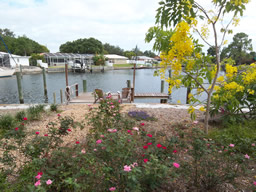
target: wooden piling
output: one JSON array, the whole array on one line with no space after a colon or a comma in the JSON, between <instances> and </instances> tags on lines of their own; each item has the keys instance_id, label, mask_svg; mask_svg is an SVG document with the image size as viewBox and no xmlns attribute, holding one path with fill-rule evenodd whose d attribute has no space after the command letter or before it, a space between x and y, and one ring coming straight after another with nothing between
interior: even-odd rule
<instances>
[{"instance_id":1,"label":"wooden piling","mask_svg":"<svg viewBox=\"0 0 256 192\"><path fill-rule=\"evenodd\" d=\"M171 75L172 77L171 73L171 69L169 69L168 73L169 71L169 77L171 80ZM168 94L170 97L171 93L170 90L169 90L170 84L170 82L168 88L169 92L168 90Z\"/></svg>"},{"instance_id":2,"label":"wooden piling","mask_svg":"<svg viewBox=\"0 0 256 192\"><path fill-rule=\"evenodd\" d=\"M127 87L130 88L131 88L131 81L129 80L127 80Z\"/></svg>"},{"instance_id":3,"label":"wooden piling","mask_svg":"<svg viewBox=\"0 0 256 192\"><path fill-rule=\"evenodd\" d=\"M56 93L54 91L53 96L54 104L56 104Z\"/></svg>"},{"instance_id":4,"label":"wooden piling","mask_svg":"<svg viewBox=\"0 0 256 192\"><path fill-rule=\"evenodd\" d=\"M44 94L46 98L47 96L47 90L46 77L46 72L44 67L43 69L43 78L44 90Z\"/></svg>"},{"instance_id":5,"label":"wooden piling","mask_svg":"<svg viewBox=\"0 0 256 192\"><path fill-rule=\"evenodd\" d=\"M24 104L23 91L21 80L21 76L20 72L16 72L17 81L18 91L20 104Z\"/></svg>"},{"instance_id":6,"label":"wooden piling","mask_svg":"<svg viewBox=\"0 0 256 192\"><path fill-rule=\"evenodd\" d=\"M76 97L78 97L79 93L78 88L78 83L76 83L75 86Z\"/></svg>"},{"instance_id":7,"label":"wooden piling","mask_svg":"<svg viewBox=\"0 0 256 192\"><path fill-rule=\"evenodd\" d=\"M60 95L61 105L63 102L63 91L64 90L60 89Z\"/></svg>"},{"instance_id":8,"label":"wooden piling","mask_svg":"<svg viewBox=\"0 0 256 192\"><path fill-rule=\"evenodd\" d=\"M83 80L83 92L87 92L87 81L85 80Z\"/></svg>"},{"instance_id":9,"label":"wooden piling","mask_svg":"<svg viewBox=\"0 0 256 192\"><path fill-rule=\"evenodd\" d=\"M186 104L189 104L190 103L190 99L189 96L191 92L191 87L189 87L191 86L187 87L187 91L186 100Z\"/></svg>"},{"instance_id":10,"label":"wooden piling","mask_svg":"<svg viewBox=\"0 0 256 192\"><path fill-rule=\"evenodd\" d=\"M164 93L164 80L161 80L161 93Z\"/></svg>"},{"instance_id":11,"label":"wooden piling","mask_svg":"<svg viewBox=\"0 0 256 192\"><path fill-rule=\"evenodd\" d=\"M65 64L65 72L66 86L66 97L67 101L70 101L70 90L68 86L68 64Z\"/></svg>"},{"instance_id":12,"label":"wooden piling","mask_svg":"<svg viewBox=\"0 0 256 192\"><path fill-rule=\"evenodd\" d=\"M22 69L22 65L20 63L20 70L21 78L23 78Z\"/></svg>"}]
</instances>

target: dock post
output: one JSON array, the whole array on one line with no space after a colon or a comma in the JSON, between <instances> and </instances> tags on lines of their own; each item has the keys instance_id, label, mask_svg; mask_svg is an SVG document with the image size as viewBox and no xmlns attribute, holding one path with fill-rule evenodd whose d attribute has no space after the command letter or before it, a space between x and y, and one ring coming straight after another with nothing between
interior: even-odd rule
<instances>
[{"instance_id":1,"label":"dock post","mask_svg":"<svg viewBox=\"0 0 256 192\"><path fill-rule=\"evenodd\" d=\"M164 93L164 80L161 80L161 93Z\"/></svg>"},{"instance_id":2,"label":"dock post","mask_svg":"<svg viewBox=\"0 0 256 192\"><path fill-rule=\"evenodd\" d=\"M189 85L187 88L186 102L186 104L188 104L190 103L189 99L190 100L189 96L191 92L191 87Z\"/></svg>"},{"instance_id":3,"label":"dock post","mask_svg":"<svg viewBox=\"0 0 256 192\"><path fill-rule=\"evenodd\" d=\"M67 101L70 101L70 90L68 86L68 64L65 64L65 72L66 86L66 97Z\"/></svg>"},{"instance_id":4,"label":"dock post","mask_svg":"<svg viewBox=\"0 0 256 192\"><path fill-rule=\"evenodd\" d=\"M64 90L60 89L60 95L61 105L63 102L63 91Z\"/></svg>"},{"instance_id":5,"label":"dock post","mask_svg":"<svg viewBox=\"0 0 256 192\"><path fill-rule=\"evenodd\" d=\"M22 65L20 63L20 70L21 78L23 78L22 69Z\"/></svg>"},{"instance_id":6,"label":"dock post","mask_svg":"<svg viewBox=\"0 0 256 192\"><path fill-rule=\"evenodd\" d=\"M129 80L127 80L127 87L130 88L131 88L131 81Z\"/></svg>"},{"instance_id":7,"label":"dock post","mask_svg":"<svg viewBox=\"0 0 256 192\"><path fill-rule=\"evenodd\" d=\"M168 73L169 71L169 78L170 80L172 75L171 74L171 69L169 69ZM168 92L169 97L171 94L171 92L169 90ZM168 91L170 86L170 84L169 82Z\"/></svg>"},{"instance_id":8,"label":"dock post","mask_svg":"<svg viewBox=\"0 0 256 192\"><path fill-rule=\"evenodd\" d=\"M78 91L78 83L76 83L75 86L76 93L76 97L78 97L79 92Z\"/></svg>"},{"instance_id":9,"label":"dock post","mask_svg":"<svg viewBox=\"0 0 256 192\"><path fill-rule=\"evenodd\" d=\"M43 78L44 90L44 94L46 98L47 96L47 90L46 77L46 72L44 67L43 69Z\"/></svg>"},{"instance_id":10,"label":"dock post","mask_svg":"<svg viewBox=\"0 0 256 192\"><path fill-rule=\"evenodd\" d=\"M131 88L131 102L134 102L134 88Z\"/></svg>"},{"instance_id":11,"label":"dock post","mask_svg":"<svg viewBox=\"0 0 256 192\"><path fill-rule=\"evenodd\" d=\"M56 93L54 91L53 96L54 104L56 104Z\"/></svg>"},{"instance_id":12,"label":"dock post","mask_svg":"<svg viewBox=\"0 0 256 192\"><path fill-rule=\"evenodd\" d=\"M20 104L24 104L23 93L22 85L21 80L21 76L20 72L16 72L17 81L18 91Z\"/></svg>"},{"instance_id":13,"label":"dock post","mask_svg":"<svg viewBox=\"0 0 256 192\"><path fill-rule=\"evenodd\" d=\"M83 92L87 92L87 81L85 80L83 80Z\"/></svg>"}]
</instances>

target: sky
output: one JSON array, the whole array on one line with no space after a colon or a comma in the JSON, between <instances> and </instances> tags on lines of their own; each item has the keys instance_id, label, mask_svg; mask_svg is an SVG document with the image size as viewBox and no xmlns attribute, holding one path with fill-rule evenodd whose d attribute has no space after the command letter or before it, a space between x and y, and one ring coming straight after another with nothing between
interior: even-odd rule
<instances>
[{"instance_id":1,"label":"sky","mask_svg":"<svg viewBox=\"0 0 256 192\"><path fill-rule=\"evenodd\" d=\"M155 25L155 21L156 9L159 7L158 2L161 0L69 0L0 0L0 5L1 9L0 14L1 21L0 28L7 28L14 32L18 36L26 35L29 38L45 46L53 53L59 51L59 46L69 41L73 41L82 38L88 38L92 37L97 39L104 43L108 43L119 47L125 50L131 50L137 45L139 49L143 51L148 50L152 50L153 43L145 43L145 35L148 29ZM231 43L233 35L239 32L245 32L252 41L253 47L256 52L256 33L255 16L256 0L251 0L240 22L239 26L235 28L233 34L226 36ZM209 6L210 0L200 0ZM211 37L209 41L213 40Z\"/></svg>"}]
</instances>

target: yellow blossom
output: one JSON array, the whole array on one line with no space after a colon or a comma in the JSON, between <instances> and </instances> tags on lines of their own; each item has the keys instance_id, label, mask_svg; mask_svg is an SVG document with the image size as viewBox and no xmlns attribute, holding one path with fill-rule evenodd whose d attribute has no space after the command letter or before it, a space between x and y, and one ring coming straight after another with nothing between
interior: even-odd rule
<instances>
[{"instance_id":1,"label":"yellow blossom","mask_svg":"<svg viewBox=\"0 0 256 192\"><path fill-rule=\"evenodd\" d=\"M194 113L195 109L193 106L190 106L188 109L188 113L190 114Z\"/></svg>"},{"instance_id":2,"label":"yellow blossom","mask_svg":"<svg viewBox=\"0 0 256 192\"><path fill-rule=\"evenodd\" d=\"M199 110L203 112L207 110L202 106L202 107L199 108Z\"/></svg>"},{"instance_id":3,"label":"yellow blossom","mask_svg":"<svg viewBox=\"0 0 256 192\"><path fill-rule=\"evenodd\" d=\"M255 92L254 90L250 89L247 90L249 94L253 95Z\"/></svg>"},{"instance_id":4,"label":"yellow blossom","mask_svg":"<svg viewBox=\"0 0 256 192\"><path fill-rule=\"evenodd\" d=\"M180 104L182 102L179 100L177 100L177 103Z\"/></svg>"}]
</instances>

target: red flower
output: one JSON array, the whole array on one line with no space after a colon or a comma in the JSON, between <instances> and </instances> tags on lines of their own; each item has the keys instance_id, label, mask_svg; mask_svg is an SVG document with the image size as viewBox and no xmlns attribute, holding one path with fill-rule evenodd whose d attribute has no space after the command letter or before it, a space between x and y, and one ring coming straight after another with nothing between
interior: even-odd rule
<instances>
[{"instance_id":1,"label":"red flower","mask_svg":"<svg viewBox=\"0 0 256 192\"><path fill-rule=\"evenodd\" d=\"M131 130L127 130L128 133L131 133Z\"/></svg>"},{"instance_id":2,"label":"red flower","mask_svg":"<svg viewBox=\"0 0 256 192\"><path fill-rule=\"evenodd\" d=\"M166 149L168 148L164 146L161 148Z\"/></svg>"},{"instance_id":3,"label":"red flower","mask_svg":"<svg viewBox=\"0 0 256 192\"><path fill-rule=\"evenodd\" d=\"M142 160L146 163L148 162L148 159L146 159Z\"/></svg>"},{"instance_id":4,"label":"red flower","mask_svg":"<svg viewBox=\"0 0 256 192\"><path fill-rule=\"evenodd\" d=\"M48 134L44 134L44 136L48 136Z\"/></svg>"},{"instance_id":5,"label":"red flower","mask_svg":"<svg viewBox=\"0 0 256 192\"><path fill-rule=\"evenodd\" d=\"M24 117L23 120L28 120L27 117Z\"/></svg>"},{"instance_id":6,"label":"red flower","mask_svg":"<svg viewBox=\"0 0 256 192\"><path fill-rule=\"evenodd\" d=\"M147 145L152 145L152 143L147 143Z\"/></svg>"},{"instance_id":7,"label":"red flower","mask_svg":"<svg viewBox=\"0 0 256 192\"><path fill-rule=\"evenodd\" d=\"M157 147L160 148L163 146L161 144L157 144Z\"/></svg>"},{"instance_id":8,"label":"red flower","mask_svg":"<svg viewBox=\"0 0 256 192\"><path fill-rule=\"evenodd\" d=\"M43 173L42 172L38 172L37 175L41 175L42 177Z\"/></svg>"},{"instance_id":9,"label":"red flower","mask_svg":"<svg viewBox=\"0 0 256 192\"><path fill-rule=\"evenodd\" d=\"M146 154L142 154L142 157L146 156L144 155Z\"/></svg>"},{"instance_id":10,"label":"red flower","mask_svg":"<svg viewBox=\"0 0 256 192\"><path fill-rule=\"evenodd\" d=\"M21 123L21 125L24 125L24 123Z\"/></svg>"},{"instance_id":11,"label":"red flower","mask_svg":"<svg viewBox=\"0 0 256 192\"><path fill-rule=\"evenodd\" d=\"M133 135L133 133L130 133L130 135Z\"/></svg>"},{"instance_id":12,"label":"red flower","mask_svg":"<svg viewBox=\"0 0 256 192\"><path fill-rule=\"evenodd\" d=\"M76 141L76 144L80 144L80 142L78 141Z\"/></svg>"},{"instance_id":13,"label":"red flower","mask_svg":"<svg viewBox=\"0 0 256 192\"><path fill-rule=\"evenodd\" d=\"M143 146L144 149L148 149L148 146Z\"/></svg>"},{"instance_id":14,"label":"red flower","mask_svg":"<svg viewBox=\"0 0 256 192\"><path fill-rule=\"evenodd\" d=\"M56 115L59 117L62 115L58 114Z\"/></svg>"},{"instance_id":15,"label":"red flower","mask_svg":"<svg viewBox=\"0 0 256 192\"><path fill-rule=\"evenodd\" d=\"M147 134L148 137L152 137L152 135L151 134Z\"/></svg>"},{"instance_id":16,"label":"red flower","mask_svg":"<svg viewBox=\"0 0 256 192\"><path fill-rule=\"evenodd\" d=\"M177 153L177 150L173 150L173 153Z\"/></svg>"},{"instance_id":17,"label":"red flower","mask_svg":"<svg viewBox=\"0 0 256 192\"><path fill-rule=\"evenodd\" d=\"M71 129L67 129L67 131L71 132Z\"/></svg>"},{"instance_id":18,"label":"red flower","mask_svg":"<svg viewBox=\"0 0 256 192\"><path fill-rule=\"evenodd\" d=\"M19 128L17 127L15 129L17 132Z\"/></svg>"},{"instance_id":19,"label":"red flower","mask_svg":"<svg viewBox=\"0 0 256 192\"><path fill-rule=\"evenodd\" d=\"M140 123L141 126L144 126L146 124L144 123Z\"/></svg>"},{"instance_id":20,"label":"red flower","mask_svg":"<svg viewBox=\"0 0 256 192\"><path fill-rule=\"evenodd\" d=\"M38 131L34 134L39 135L40 131L39 133Z\"/></svg>"}]
</instances>

